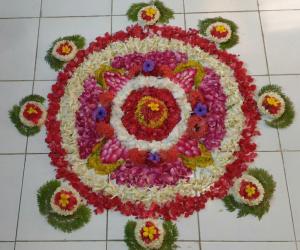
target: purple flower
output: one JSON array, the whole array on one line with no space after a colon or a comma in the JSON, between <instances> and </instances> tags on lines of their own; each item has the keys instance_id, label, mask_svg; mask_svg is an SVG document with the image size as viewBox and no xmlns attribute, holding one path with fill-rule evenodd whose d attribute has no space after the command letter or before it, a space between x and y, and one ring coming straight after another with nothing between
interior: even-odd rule
<instances>
[{"instance_id":1,"label":"purple flower","mask_svg":"<svg viewBox=\"0 0 300 250\"><path fill-rule=\"evenodd\" d=\"M150 72L154 69L155 65L155 62L152 60L148 60L150 59L146 60L145 60L143 64L143 71L146 72Z\"/></svg>"},{"instance_id":2,"label":"purple flower","mask_svg":"<svg viewBox=\"0 0 300 250\"><path fill-rule=\"evenodd\" d=\"M95 111L94 115L94 119L97 121L101 121L104 120L107 115L107 113L106 109L102 106L98 106Z\"/></svg>"},{"instance_id":3,"label":"purple flower","mask_svg":"<svg viewBox=\"0 0 300 250\"><path fill-rule=\"evenodd\" d=\"M199 103L197 103L194 109L194 113L198 116L205 116L207 113L207 107L206 105L201 103L200 101Z\"/></svg>"},{"instance_id":4,"label":"purple flower","mask_svg":"<svg viewBox=\"0 0 300 250\"><path fill-rule=\"evenodd\" d=\"M154 163L158 163L160 161L160 157L159 154L155 153L149 153L148 160L152 161Z\"/></svg>"}]
</instances>

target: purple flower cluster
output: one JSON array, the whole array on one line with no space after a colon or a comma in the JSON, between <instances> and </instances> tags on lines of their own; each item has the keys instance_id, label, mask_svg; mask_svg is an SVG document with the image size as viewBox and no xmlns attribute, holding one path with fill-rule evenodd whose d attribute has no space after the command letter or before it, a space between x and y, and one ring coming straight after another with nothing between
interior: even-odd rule
<instances>
[{"instance_id":1,"label":"purple flower cluster","mask_svg":"<svg viewBox=\"0 0 300 250\"><path fill-rule=\"evenodd\" d=\"M177 182L182 179L188 180L191 175L192 175L192 171L184 166L180 159L175 162L171 163L166 163L156 164L152 166L148 165L139 165L128 162L124 164L118 169L111 174L110 178L116 181L117 184L121 184L129 186L144 187L155 186L176 185Z\"/></svg>"},{"instance_id":2,"label":"purple flower cluster","mask_svg":"<svg viewBox=\"0 0 300 250\"><path fill-rule=\"evenodd\" d=\"M76 127L78 135L78 144L80 156L83 159L87 158L90 154L94 145L98 142L99 137L96 131L96 121L94 115L95 110L97 109L99 98L99 94L101 93L101 89L97 84L96 80L92 78L88 78L84 83L84 90L80 97L79 96L80 107L76 113Z\"/></svg>"},{"instance_id":3,"label":"purple flower cluster","mask_svg":"<svg viewBox=\"0 0 300 250\"><path fill-rule=\"evenodd\" d=\"M226 103L226 97L221 86L219 77L213 70L205 68L206 74L200 86L200 89L204 96L206 100L207 107L209 112L207 113L206 117L208 125L208 132L203 141L207 149L210 150L215 149L219 147L226 133L225 123L226 109L225 105Z\"/></svg>"},{"instance_id":4,"label":"purple flower cluster","mask_svg":"<svg viewBox=\"0 0 300 250\"><path fill-rule=\"evenodd\" d=\"M125 68L126 70L130 70L134 65L138 66L142 69L145 61L147 60L149 62L153 62L155 66L159 67L163 65L166 65L170 67L170 69L175 69L175 68L179 63L186 62L187 60L187 55L183 53L170 51L166 51L162 52L158 51L155 51L144 54L138 53L137 52L123 56L118 56L113 59L112 63L112 67L117 68Z\"/></svg>"}]
</instances>

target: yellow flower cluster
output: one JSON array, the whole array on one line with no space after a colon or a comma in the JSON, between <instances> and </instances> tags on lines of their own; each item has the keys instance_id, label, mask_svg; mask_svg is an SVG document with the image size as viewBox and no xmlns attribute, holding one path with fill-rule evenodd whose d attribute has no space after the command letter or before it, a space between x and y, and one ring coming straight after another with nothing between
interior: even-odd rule
<instances>
[{"instance_id":1,"label":"yellow flower cluster","mask_svg":"<svg viewBox=\"0 0 300 250\"><path fill-rule=\"evenodd\" d=\"M157 128L161 126L167 118L168 116L168 110L165 104L161 101L153 97L149 96L146 96L142 98L141 99L138 103L135 113L135 115L138 121L143 125L149 128ZM158 111L162 108L163 110L161 116L158 120L154 120L146 121L144 116L142 113L142 109L144 106L144 105L148 103L147 107L152 111Z\"/></svg>"}]
</instances>

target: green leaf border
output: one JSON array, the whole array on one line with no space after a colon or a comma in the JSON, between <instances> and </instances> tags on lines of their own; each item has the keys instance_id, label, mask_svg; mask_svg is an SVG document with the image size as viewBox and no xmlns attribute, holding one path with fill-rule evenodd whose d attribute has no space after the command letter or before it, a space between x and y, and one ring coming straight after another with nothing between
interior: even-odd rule
<instances>
[{"instance_id":1,"label":"green leaf border","mask_svg":"<svg viewBox=\"0 0 300 250\"><path fill-rule=\"evenodd\" d=\"M201 34L206 37L206 31L209 26L210 25L216 22L223 22L227 24L231 27L232 33L231 38L227 41L222 43L218 43L220 49L224 50L232 47L238 43L239 41L239 37L237 33L238 29L238 27L233 21L220 17L216 17L214 18L209 18L202 20L199 21L198 26L200 34Z\"/></svg>"},{"instance_id":2,"label":"green leaf border","mask_svg":"<svg viewBox=\"0 0 300 250\"><path fill-rule=\"evenodd\" d=\"M274 92L280 95L283 99L285 103L285 110L283 114L279 117L272 120L265 120L265 123L269 126L273 128L285 128L289 126L293 123L295 117L295 113L294 106L292 102L282 91L281 87L277 85L271 84L270 84L261 88L258 94L258 96L260 96L265 93L268 92Z\"/></svg>"},{"instance_id":3,"label":"green leaf border","mask_svg":"<svg viewBox=\"0 0 300 250\"><path fill-rule=\"evenodd\" d=\"M262 169L254 168L250 168L246 173L254 177L261 183L264 188L265 194L264 192L264 197L261 203L255 206L249 206L249 205L237 202L231 194L226 196L223 200L224 203L226 208L229 212L234 212L232 211L238 210L237 218L238 216L238 218L246 216L251 214L252 215L258 217L259 221L269 210L270 206L270 201L272 197L276 187L276 184L272 176L266 170Z\"/></svg>"},{"instance_id":4,"label":"green leaf border","mask_svg":"<svg viewBox=\"0 0 300 250\"><path fill-rule=\"evenodd\" d=\"M40 213L46 217L49 224L53 226L56 229L58 229L64 232L69 233L82 227L90 221L91 215L91 211L88 207L84 205L80 205L76 212L73 215L65 216L55 213L51 207L51 198L57 188L61 186L60 182L56 180L52 180L47 182L47 183L40 187L37 193L37 201Z\"/></svg>"},{"instance_id":5,"label":"green leaf border","mask_svg":"<svg viewBox=\"0 0 300 250\"><path fill-rule=\"evenodd\" d=\"M170 221L164 221L163 226L163 227L165 231L165 235L161 248L158 249L161 250L173 250L177 249L177 245L174 243L177 241L178 235L178 231L176 225ZM136 225L136 221L128 221L125 227L125 241L127 245L129 250L148 250L139 244L135 238L135 233L134 233Z\"/></svg>"},{"instance_id":6,"label":"green leaf border","mask_svg":"<svg viewBox=\"0 0 300 250\"><path fill-rule=\"evenodd\" d=\"M83 36L79 35L74 35L70 36L67 36L61 37L55 40L52 44L50 48L49 48L45 57L45 61L50 65L50 67L56 71L58 71L63 68L66 62L62 61L59 60L52 55L52 52L53 48L57 42L64 40L66 40L73 41L78 49L82 49L85 45L85 39Z\"/></svg>"},{"instance_id":7,"label":"green leaf border","mask_svg":"<svg viewBox=\"0 0 300 250\"><path fill-rule=\"evenodd\" d=\"M169 23L169 20L174 18L174 14L173 10L165 6L163 2L159 1L154 1L154 6L158 9L160 13L160 17L158 21L158 23L163 23L161 24L168 23ZM141 3L135 3L131 5L126 14L129 20L133 21L134 22L138 21L138 12L144 7L152 5L151 1L150 3L139 2Z\"/></svg>"},{"instance_id":8,"label":"green leaf border","mask_svg":"<svg viewBox=\"0 0 300 250\"><path fill-rule=\"evenodd\" d=\"M21 134L25 136L31 136L37 134L39 131L40 133L40 127L36 126L32 127L27 126L22 123L19 117L19 114L21 110L21 106L25 103L29 101L33 101L38 102L42 104L45 102L45 98L41 96L37 95L31 95L24 97L19 103L19 105L14 105L10 111L9 109L9 115L10 119L14 125Z\"/></svg>"}]
</instances>

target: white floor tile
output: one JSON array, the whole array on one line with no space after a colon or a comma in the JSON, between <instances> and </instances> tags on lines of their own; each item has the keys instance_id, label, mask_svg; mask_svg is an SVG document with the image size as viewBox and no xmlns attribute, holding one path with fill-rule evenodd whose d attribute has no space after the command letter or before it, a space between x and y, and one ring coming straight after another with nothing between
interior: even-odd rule
<instances>
[{"instance_id":1,"label":"white floor tile","mask_svg":"<svg viewBox=\"0 0 300 250\"><path fill-rule=\"evenodd\" d=\"M38 31L38 18L32 19L4 19L0 20L0 32L1 36L0 43L1 50L0 55L0 80L32 80L33 78L35 60L36 48L37 37Z\"/></svg>"},{"instance_id":2,"label":"white floor tile","mask_svg":"<svg viewBox=\"0 0 300 250\"><path fill-rule=\"evenodd\" d=\"M208 202L206 209L199 213L200 217L200 224L201 240L206 241L290 241L294 240L293 228L292 224L290 208L282 163L281 154L277 152L266 153L260 152L258 157L253 166L266 169L268 172L272 174L277 184L273 199L272 198L270 211L259 221L256 217L248 216L241 218L236 218L237 212L229 213L221 200Z\"/></svg>"},{"instance_id":3,"label":"white floor tile","mask_svg":"<svg viewBox=\"0 0 300 250\"><path fill-rule=\"evenodd\" d=\"M227 250L242 250L240 249L247 250L296 250L296 247L294 242L201 242L202 250L220 250L218 249Z\"/></svg>"},{"instance_id":4,"label":"white floor tile","mask_svg":"<svg viewBox=\"0 0 300 250\"><path fill-rule=\"evenodd\" d=\"M266 125L263 119L261 119L258 124L259 131L261 132L261 135L256 137L255 141L257 145L257 151L276 151L280 150L279 140L277 130L273 129ZM268 77L264 76L256 76L258 77L254 77L256 86L257 86L257 92L265 85L269 84L269 80Z\"/></svg>"},{"instance_id":5,"label":"white floor tile","mask_svg":"<svg viewBox=\"0 0 300 250\"><path fill-rule=\"evenodd\" d=\"M129 220L135 221L135 218L133 217L127 217L119 213L120 212L109 211L108 214L108 228L107 232L108 236L107 239L110 240L123 240L124 238L124 230L125 226Z\"/></svg>"},{"instance_id":6,"label":"white floor tile","mask_svg":"<svg viewBox=\"0 0 300 250\"><path fill-rule=\"evenodd\" d=\"M20 134L11 121L9 117L9 110L11 110L14 105L18 105L20 100L27 95L31 94L32 82L0 82L0 122L1 126L0 133L0 153L24 153L26 145L26 137Z\"/></svg>"},{"instance_id":7,"label":"white floor tile","mask_svg":"<svg viewBox=\"0 0 300 250\"><path fill-rule=\"evenodd\" d=\"M29 137L28 141L27 152L30 153L47 153L50 151L49 150L46 143L45 142L46 134L46 130L45 126L42 126L41 131L37 134L33 136ZM37 94L42 96L46 99L44 103L44 104L47 108L48 101L47 100L47 96L49 92L50 94L52 84L56 83L55 82L41 81L39 82L35 82L34 87L34 94Z\"/></svg>"},{"instance_id":8,"label":"white floor tile","mask_svg":"<svg viewBox=\"0 0 300 250\"><path fill-rule=\"evenodd\" d=\"M285 152L284 155L285 166L287 177L287 181L290 195L291 203L293 214L295 228L296 236L297 240L300 240L300 207L299 186L299 181L300 171L299 167L300 157L300 152Z\"/></svg>"},{"instance_id":9,"label":"white floor tile","mask_svg":"<svg viewBox=\"0 0 300 250\"><path fill-rule=\"evenodd\" d=\"M125 242L121 241L110 241L112 242L107 242L107 250L127 250L128 248Z\"/></svg>"},{"instance_id":10,"label":"white floor tile","mask_svg":"<svg viewBox=\"0 0 300 250\"><path fill-rule=\"evenodd\" d=\"M46 218L39 213L36 201L36 194L39 187L54 178L54 167L50 165L50 161L48 155L31 155L27 156L23 190L21 205L18 233L18 240L24 240L28 241L37 240L41 241L42 240L106 240L106 214L98 215L93 215L89 223L80 229L69 234L56 230L46 222Z\"/></svg>"},{"instance_id":11,"label":"white floor tile","mask_svg":"<svg viewBox=\"0 0 300 250\"><path fill-rule=\"evenodd\" d=\"M203 1L195 0L184 0L185 2L185 9L186 13L193 12L205 12L226 11L230 11L257 10L257 1L255 0L239 1L241 0L221 0L223 1L215 0L201 0Z\"/></svg>"},{"instance_id":12,"label":"white floor tile","mask_svg":"<svg viewBox=\"0 0 300 250\"><path fill-rule=\"evenodd\" d=\"M298 0L283 0L285 1L279 0L258 0L259 4L259 9L262 10L274 10L291 9L299 9L300 7L300 1Z\"/></svg>"},{"instance_id":13,"label":"white floor tile","mask_svg":"<svg viewBox=\"0 0 300 250\"><path fill-rule=\"evenodd\" d=\"M125 15L127 12L132 3L144 2L142 1L136 0L125 0L127 1L121 0L113 0L113 15ZM170 8L176 13L183 13L183 0L164 0L163 3L164 3L166 7ZM148 1L143 1L145 2L147 2Z\"/></svg>"},{"instance_id":14,"label":"white floor tile","mask_svg":"<svg viewBox=\"0 0 300 250\"><path fill-rule=\"evenodd\" d=\"M295 113L296 113L294 122L288 127L284 129L279 129L279 133L281 142L282 150L300 150L300 140L299 142L300 135L300 116L299 118L300 110L300 105L299 86L300 76L271 76L271 82L281 86L284 93L290 98L294 105Z\"/></svg>"},{"instance_id":15,"label":"white floor tile","mask_svg":"<svg viewBox=\"0 0 300 250\"><path fill-rule=\"evenodd\" d=\"M14 243L10 242L9 243L3 242L1 243L0 244L0 250L14 250Z\"/></svg>"},{"instance_id":16,"label":"white floor tile","mask_svg":"<svg viewBox=\"0 0 300 250\"><path fill-rule=\"evenodd\" d=\"M0 158L0 201L1 199L0 208L0 241L10 241L15 240L15 236L17 221L21 188L22 177L24 164L24 155L1 155Z\"/></svg>"},{"instance_id":17,"label":"white floor tile","mask_svg":"<svg viewBox=\"0 0 300 250\"><path fill-rule=\"evenodd\" d=\"M194 214L188 217L189 218L181 217L175 221L175 223L177 226L179 234L178 239L179 240L199 240L199 235L198 224L197 213L194 213Z\"/></svg>"},{"instance_id":18,"label":"white floor tile","mask_svg":"<svg viewBox=\"0 0 300 250\"><path fill-rule=\"evenodd\" d=\"M199 247L199 243L197 242L177 242L176 244L178 247L178 249L187 250L197 250L201 249Z\"/></svg>"},{"instance_id":19,"label":"white floor tile","mask_svg":"<svg viewBox=\"0 0 300 250\"><path fill-rule=\"evenodd\" d=\"M18 242L16 245L16 250L80 250L84 249L93 250L104 250L106 246L105 247L106 243L104 242Z\"/></svg>"},{"instance_id":20,"label":"white floor tile","mask_svg":"<svg viewBox=\"0 0 300 250\"><path fill-rule=\"evenodd\" d=\"M106 32L110 32L110 17L75 17L71 18L45 18L41 20L38 50L37 65L36 80L52 80L56 79L57 73L53 70L50 67L45 61L44 58L53 41L60 37L70 35L79 34L86 38L87 45L92 41L98 36L102 35Z\"/></svg>"},{"instance_id":21,"label":"white floor tile","mask_svg":"<svg viewBox=\"0 0 300 250\"><path fill-rule=\"evenodd\" d=\"M0 7L1 5L0 12L0 16L1 18L14 17L39 17L40 13L40 8L41 0L28 0L24 1L14 0L0 0Z\"/></svg>"},{"instance_id":22,"label":"white floor tile","mask_svg":"<svg viewBox=\"0 0 300 250\"><path fill-rule=\"evenodd\" d=\"M300 73L300 67L299 69L300 60L299 56L300 50L299 46L300 34L300 11L269 11L261 13L262 23L266 47L268 62L269 64L270 74L283 74Z\"/></svg>"},{"instance_id":23,"label":"white floor tile","mask_svg":"<svg viewBox=\"0 0 300 250\"><path fill-rule=\"evenodd\" d=\"M240 40L239 43L232 48L227 51L234 54L240 55L240 60L244 61L245 65L248 70L249 74L254 75L262 75L267 73L267 70L265 56L263 42L258 13L256 12L244 12L240 13L236 12L228 13L219 13L197 14L186 14L186 22L187 28L194 28L198 29L198 24L200 19L203 20L207 18L211 18L220 16L228 19L233 21L237 24L239 28L238 32Z\"/></svg>"},{"instance_id":24,"label":"white floor tile","mask_svg":"<svg viewBox=\"0 0 300 250\"><path fill-rule=\"evenodd\" d=\"M79 0L44 0L42 7L42 16L80 16L103 15L111 15L111 0L100 0L102 1L94 0L87 0L83 1Z\"/></svg>"},{"instance_id":25,"label":"white floor tile","mask_svg":"<svg viewBox=\"0 0 300 250\"><path fill-rule=\"evenodd\" d=\"M112 21L112 32L116 32L120 30L125 30L127 26L133 25L134 23L128 20L127 16L113 16ZM184 21L184 15L182 14L175 14L174 17L174 19L171 19L169 25L178 26L184 29L185 28Z\"/></svg>"}]
</instances>

